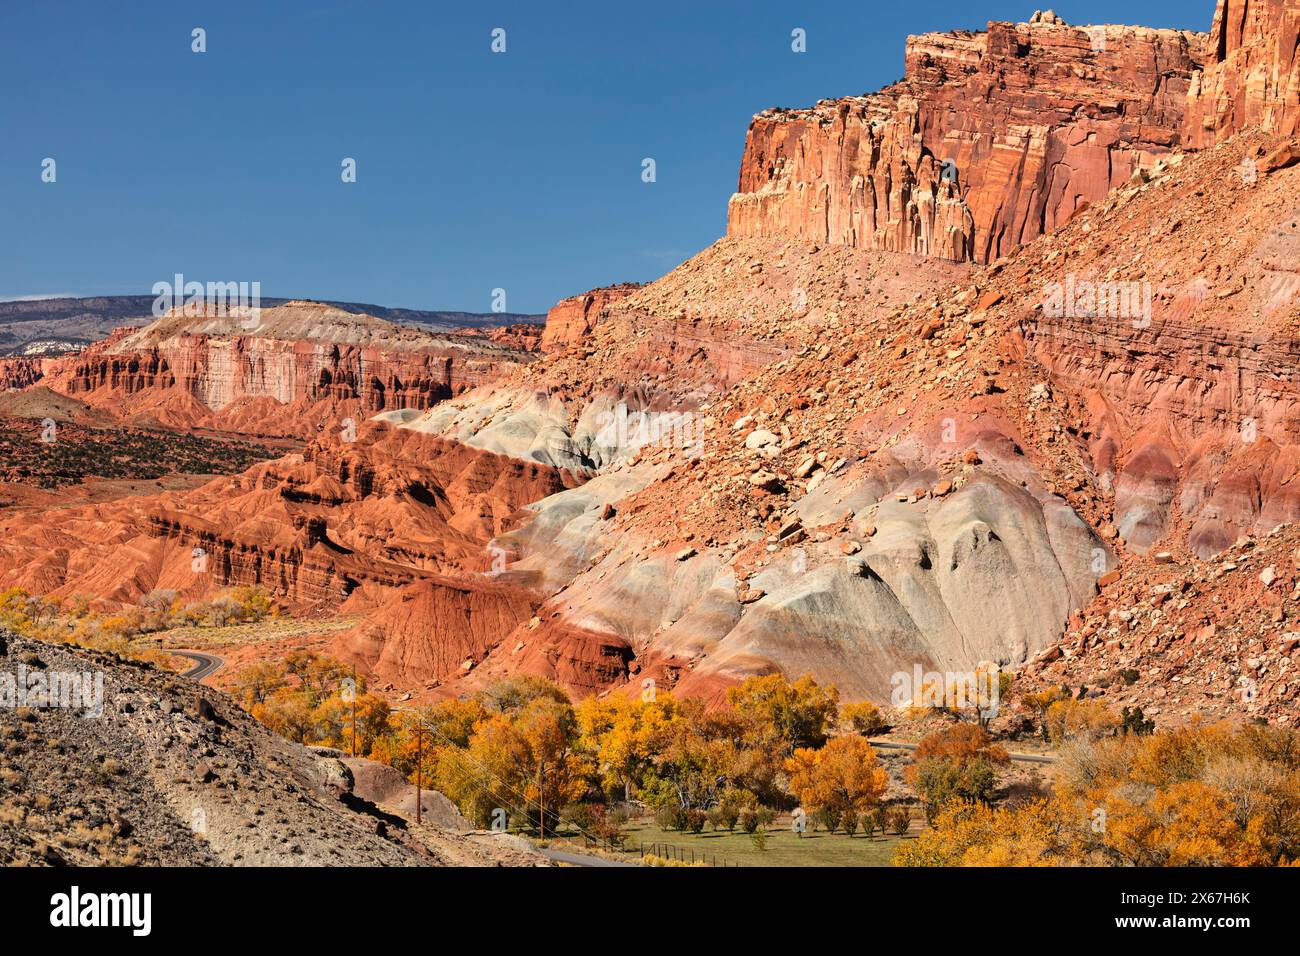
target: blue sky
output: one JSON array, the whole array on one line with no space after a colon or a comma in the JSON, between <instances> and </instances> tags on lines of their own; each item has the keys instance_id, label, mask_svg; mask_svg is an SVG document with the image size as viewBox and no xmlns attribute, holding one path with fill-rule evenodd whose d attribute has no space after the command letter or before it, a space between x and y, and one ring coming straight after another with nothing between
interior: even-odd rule
<instances>
[{"instance_id":1,"label":"blue sky","mask_svg":"<svg viewBox=\"0 0 1300 956\"><path fill-rule=\"evenodd\" d=\"M930 0L926 3L728 1L471 3L318 0L314 2L136 2L4 0L0 7L2 109L0 155L0 298L37 294L143 294L178 271L200 281L261 281L263 295L359 301L414 308L490 311L493 288L506 289L508 310L542 312L558 298L609 282L653 279L721 236L750 116L767 106L805 106L819 99L874 90L901 77L905 35L940 29L982 29L988 20L1028 20L1033 2ZM1051 6L1072 24L1116 22L1208 30L1213 0L1065 0ZM807 30L807 54L790 52L793 28ZM357 183L339 180L344 156L357 160ZM490 53L491 30L505 28L507 53ZM190 52L194 27L207 30L207 53ZM57 161L57 183L41 183L41 162ZM640 180L645 156L656 160L657 182Z\"/></svg>"}]
</instances>

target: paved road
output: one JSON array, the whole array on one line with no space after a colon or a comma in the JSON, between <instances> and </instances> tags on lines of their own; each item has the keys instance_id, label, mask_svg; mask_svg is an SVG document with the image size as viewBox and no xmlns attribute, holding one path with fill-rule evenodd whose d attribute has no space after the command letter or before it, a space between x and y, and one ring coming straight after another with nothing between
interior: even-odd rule
<instances>
[{"instance_id":1,"label":"paved road","mask_svg":"<svg viewBox=\"0 0 1300 956\"><path fill-rule=\"evenodd\" d=\"M1009 753L1011 761L1044 764L1052 764L1056 762L1056 757L1040 755L1017 753ZM918 745L904 743L870 740L871 745L878 749L898 749L910 751L914 751Z\"/></svg>"},{"instance_id":2,"label":"paved road","mask_svg":"<svg viewBox=\"0 0 1300 956\"><path fill-rule=\"evenodd\" d=\"M221 657L203 652L176 650L167 651L176 656L184 657L195 662L194 666L179 676L201 681L215 672L224 665L224 661Z\"/></svg>"},{"instance_id":3,"label":"paved road","mask_svg":"<svg viewBox=\"0 0 1300 956\"><path fill-rule=\"evenodd\" d=\"M548 849L542 849L538 851L549 860L582 867L634 867L636 864L609 859L601 857Z\"/></svg>"}]
</instances>

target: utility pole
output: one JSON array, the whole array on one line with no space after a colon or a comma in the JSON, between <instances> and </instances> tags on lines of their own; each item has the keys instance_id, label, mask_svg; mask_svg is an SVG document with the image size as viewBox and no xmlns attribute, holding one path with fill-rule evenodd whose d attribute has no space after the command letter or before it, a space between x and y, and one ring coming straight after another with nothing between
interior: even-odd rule
<instances>
[{"instance_id":1,"label":"utility pole","mask_svg":"<svg viewBox=\"0 0 1300 956\"><path fill-rule=\"evenodd\" d=\"M421 809L422 797L421 793L422 785L422 739L424 730L420 725L416 725L417 751L416 792L416 823L421 824Z\"/></svg>"},{"instance_id":2,"label":"utility pole","mask_svg":"<svg viewBox=\"0 0 1300 956\"><path fill-rule=\"evenodd\" d=\"M357 755L356 742L356 719L357 697L357 679L355 663L352 667L353 695L351 713L352 711L352 733L351 752L354 759Z\"/></svg>"},{"instance_id":3,"label":"utility pole","mask_svg":"<svg viewBox=\"0 0 1300 956\"><path fill-rule=\"evenodd\" d=\"M539 761L538 776L537 784L538 788L539 812L539 829L540 839L545 840L544 811L544 803L542 787L543 766L543 762Z\"/></svg>"}]
</instances>

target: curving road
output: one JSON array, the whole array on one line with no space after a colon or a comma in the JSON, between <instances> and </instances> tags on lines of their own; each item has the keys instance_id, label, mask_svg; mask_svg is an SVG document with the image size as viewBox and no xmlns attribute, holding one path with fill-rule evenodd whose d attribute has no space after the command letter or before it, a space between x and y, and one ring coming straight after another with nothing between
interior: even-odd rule
<instances>
[{"instance_id":1,"label":"curving road","mask_svg":"<svg viewBox=\"0 0 1300 956\"><path fill-rule=\"evenodd\" d=\"M1052 764L1056 763L1056 757L1052 756L1020 753L1009 753L1010 761L1044 764ZM905 743L869 739L869 743L875 748L913 751L917 750L917 745Z\"/></svg>"},{"instance_id":2,"label":"curving road","mask_svg":"<svg viewBox=\"0 0 1300 956\"><path fill-rule=\"evenodd\" d=\"M182 677L200 681L214 673L224 665L224 661L221 657L204 652L168 649L168 653L189 659L195 662L194 666L180 675Z\"/></svg>"},{"instance_id":3,"label":"curving road","mask_svg":"<svg viewBox=\"0 0 1300 956\"><path fill-rule=\"evenodd\" d=\"M635 867L639 864L585 854L547 849L538 849L542 855L553 862L563 863L579 867L601 867L612 868Z\"/></svg>"}]
</instances>

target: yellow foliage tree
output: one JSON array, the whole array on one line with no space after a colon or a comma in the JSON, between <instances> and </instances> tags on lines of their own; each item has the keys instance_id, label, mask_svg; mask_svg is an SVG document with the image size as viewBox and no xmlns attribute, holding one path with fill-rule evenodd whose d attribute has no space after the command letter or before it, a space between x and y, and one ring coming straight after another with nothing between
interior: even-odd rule
<instances>
[{"instance_id":1,"label":"yellow foliage tree","mask_svg":"<svg viewBox=\"0 0 1300 956\"><path fill-rule=\"evenodd\" d=\"M1095 740L1114 734L1119 725L1119 720L1101 701L1064 699L1051 703L1046 712L1044 721L1050 740L1058 744L1077 739Z\"/></svg>"},{"instance_id":2,"label":"yellow foliage tree","mask_svg":"<svg viewBox=\"0 0 1300 956\"><path fill-rule=\"evenodd\" d=\"M871 736L881 733L887 729L887 722L879 707L870 701L863 701L848 703L842 707L840 713L841 722L853 732L866 736Z\"/></svg>"},{"instance_id":3,"label":"yellow foliage tree","mask_svg":"<svg viewBox=\"0 0 1300 956\"><path fill-rule=\"evenodd\" d=\"M679 718L678 708L671 695L661 694L650 700L632 700L618 695L605 698L588 697L577 706L576 711L580 748L593 756L600 776L601 788L608 795L618 794L627 801L653 768L656 755L661 752L672 734L673 725Z\"/></svg>"},{"instance_id":4,"label":"yellow foliage tree","mask_svg":"<svg viewBox=\"0 0 1300 956\"><path fill-rule=\"evenodd\" d=\"M781 746L787 755L797 747L820 746L826 739L838 716L838 692L834 686L821 686L808 674L791 683L781 673L747 678L740 686L727 689L727 700L736 713L749 724L751 737L756 744Z\"/></svg>"},{"instance_id":5,"label":"yellow foliage tree","mask_svg":"<svg viewBox=\"0 0 1300 956\"><path fill-rule=\"evenodd\" d=\"M1259 848L1234 821L1232 804L1227 795L1199 781L1192 780L1178 783L1159 791L1145 804L1135 804L1114 795L1107 801L1104 843L1127 863L1138 866L1230 866L1257 865L1269 862Z\"/></svg>"},{"instance_id":6,"label":"yellow foliage tree","mask_svg":"<svg viewBox=\"0 0 1300 956\"><path fill-rule=\"evenodd\" d=\"M862 737L855 734L831 738L822 749L798 748L785 763L790 789L805 809L826 809L832 811L836 819L844 819L849 814L860 815L878 804L887 787L888 774L880 767L874 748Z\"/></svg>"},{"instance_id":7,"label":"yellow foliage tree","mask_svg":"<svg viewBox=\"0 0 1300 956\"><path fill-rule=\"evenodd\" d=\"M488 826L498 808L516 820L521 814L531 819L541 808L543 833L555 825L561 807L588 794L594 767L575 749L576 722L572 706L545 695L534 697L512 712L494 713L479 721L465 749L446 745L438 751L436 774L439 789L457 803L463 813L480 825Z\"/></svg>"}]
</instances>

